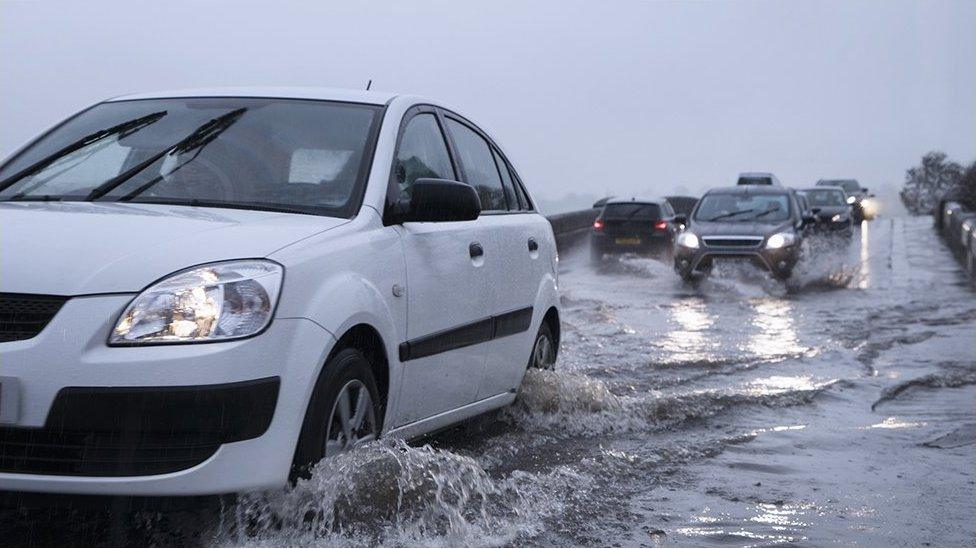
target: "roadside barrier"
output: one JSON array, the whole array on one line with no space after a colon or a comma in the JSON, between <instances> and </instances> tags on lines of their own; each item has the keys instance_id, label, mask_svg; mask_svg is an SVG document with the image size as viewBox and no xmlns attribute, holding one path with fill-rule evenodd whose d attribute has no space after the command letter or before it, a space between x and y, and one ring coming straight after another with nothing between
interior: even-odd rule
<instances>
[{"instance_id":1,"label":"roadside barrier","mask_svg":"<svg viewBox=\"0 0 976 549\"><path fill-rule=\"evenodd\" d=\"M552 226L558 250L563 252L584 241L600 211L599 207L590 209L563 213L546 216Z\"/></svg>"},{"instance_id":2,"label":"roadside barrier","mask_svg":"<svg viewBox=\"0 0 976 549\"><path fill-rule=\"evenodd\" d=\"M976 281L976 212L970 210L958 202L952 201L943 201L935 217L935 225L940 231L949 247L959 259L971 277Z\"/></svg>"}]
</instances>

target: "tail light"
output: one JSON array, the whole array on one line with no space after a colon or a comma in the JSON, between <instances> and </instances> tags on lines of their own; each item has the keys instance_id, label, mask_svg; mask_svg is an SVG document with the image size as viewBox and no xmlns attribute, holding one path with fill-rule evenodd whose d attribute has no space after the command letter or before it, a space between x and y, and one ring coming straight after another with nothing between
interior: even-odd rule
<instances>
[{"instance_id":1,"label":"tail light","mask_svg":"<svg viewBox=\"0 0 976 549\"><path fill-rule=\"evenodd\" d=\"M604 228L604 224L603 220L599 219L596 219L593 224L593 228L594 230L599 232L603 230Z\"/></svg>"},{"instance_id":2,"label":"tail light","mask_svg":"<svg viewBox=\"0 0 976 549\"><path fill-rule=\"evenodd\" d=\"M654 229L658 231L662 231L666 230L668 226L668 222L663 220L659 220L661 221L656 221L654 224Z\"/></svg>"}]
</instances>

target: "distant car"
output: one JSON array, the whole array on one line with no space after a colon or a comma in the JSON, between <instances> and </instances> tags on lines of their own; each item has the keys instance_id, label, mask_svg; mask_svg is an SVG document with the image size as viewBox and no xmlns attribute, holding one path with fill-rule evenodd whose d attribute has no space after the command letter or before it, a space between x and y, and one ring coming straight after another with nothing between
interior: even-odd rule
<instances>
[{"instance_id":1,"label":"distant car","mask_svg":"<svg viewBox=\"0 0 976 549\"><path fill-rule=\"evenodd\" d=\"M737 185L754 185L777 186L781 186L781 184L777 177L773 174L768 172L744 172L739 175L737 182Z\"/></svg>"},{"instance_id":2,"label":"distant car","mask_svg":"<svg viewBox=\"0 0 976 549\"><path fill-rule=\"evenodd\" d=\"M847 196L846 200L852 209L852 218L855 223L859 223L863 220L870 220L877 216L877 206L874 200L874 195L870 194L867 187L862 187L856 179L820 179L815 186L839 187L843 189Z\"/></svg>"},{"instance_id":3,"label":"distant car","mask_svg":"<svg viewBox=\"0 0 976 549\"><path fill-rule=\"evenodd\" d=\"M789 279L799 257L805 227L815 222L812 217L803 215L794 191L782 187L749 185L714 189L704 195L687 221L687 229L677 235L674 253L674 268L684 280L691 280L709 273L717 262L745 261L771 273L776 279ZM677 222L685 221L678 216Z\"/></svg>"},{"instance_id":4,"label":"distant car","mask_svg":"<svg viewBox=\"0 0 976 549\"><path fill-rule=\"evenodd\" d=\"M679 229L675 221L675 212L666 199L609 199L593 224L591 243L591 257L594 262L599 262L608 254L636 253L650 255L660 255L671 251L675 236Z\"/></svg>"},{"instance_id":5,"label":"distant car","mask_svg":"<svg viewBox=\"0 0 976 549\"><path fill-rule=\"evenodd\" d=\"M817 219L817 223L813 225L814 231L823 234L841 235L849 238L853 235L852 207L847 202L847 196L843 188L837 187L821 186L802 190L799 193L804 196L810 207L812 213Z\"/></svg>"}]
</instances>

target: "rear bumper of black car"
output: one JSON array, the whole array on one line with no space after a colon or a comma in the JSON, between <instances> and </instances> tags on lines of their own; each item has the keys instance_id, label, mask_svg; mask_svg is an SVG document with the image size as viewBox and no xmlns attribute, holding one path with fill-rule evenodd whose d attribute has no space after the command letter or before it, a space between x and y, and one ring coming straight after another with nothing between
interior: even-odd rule
<instances>
[{"instance_id":1,"label":"rear bumper of black car","mask_svg":"<svg viewBox=\"0 0 976 549\"><path fill-rule=\"evenodd\" d=\"M697 249L692 249L681 247L676 247L674 260L675 270L683 277L687 278L706 274L711 271L717 262L724 261L732 262L737 261L747 262L753 265L758 269L770 272L774 276L778 278L785 278L790 276L798 258L799 246L795 245L778 249L727 247L712 247L704 246Z\"/></svg>"},{"instance_id":2,"label":"rear bumper of black car","mask_svg":"<svg viewBox=\"0 0 976 549\"><path fill-rule=\"evenodd\" d=\"M642 235L615 234L603 234L594 232L591 239L592 248L595 253L610 254L623 254L627 253L644 254L657 254L670 250L672 243L669 233L654 233Z\"/></svg>"}]
</instances>

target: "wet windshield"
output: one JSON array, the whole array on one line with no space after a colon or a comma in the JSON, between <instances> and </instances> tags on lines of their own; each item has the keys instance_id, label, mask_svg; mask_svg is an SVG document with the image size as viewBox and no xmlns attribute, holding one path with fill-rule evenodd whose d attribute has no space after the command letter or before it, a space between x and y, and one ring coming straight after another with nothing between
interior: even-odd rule
<instances>
[{"instance_id":1,"label":"wet windshield","mask_svg":"<svg viewBox=\"0 0 976 549\"><path fill-rule=\"evenodd\" d=\"M248 98L186 98L102 103L73 118L23 151L0 169L0 200L141 202L258 209L351 217L358 208L366 175L365 171L379 122L381 107L316 101Z\"/></svg>"},{"instance_id":2,"label":"wet windshield","mask_svg":"<svg viewBox=\"0 0 976 549\"><path fill-rule=\"evenodd\" d=\"M846 206L846 198L844 192L837 190L824 190L812 189L804 193L809 203L812 207L823 207Z\"/></svg>"},{"instance_id":3,"label":"wet windshield","mask_svg":"<svg viewBox=\"0 0 976 549\"><path fill-rule=\"evenodd\" d=\"M790 218L790 208L788 196L780 193L774 194L749 194L719 193L707 195L703 197L694 215L696 221L759 222L781 222Z\"/></svg>"}]
</instances>

